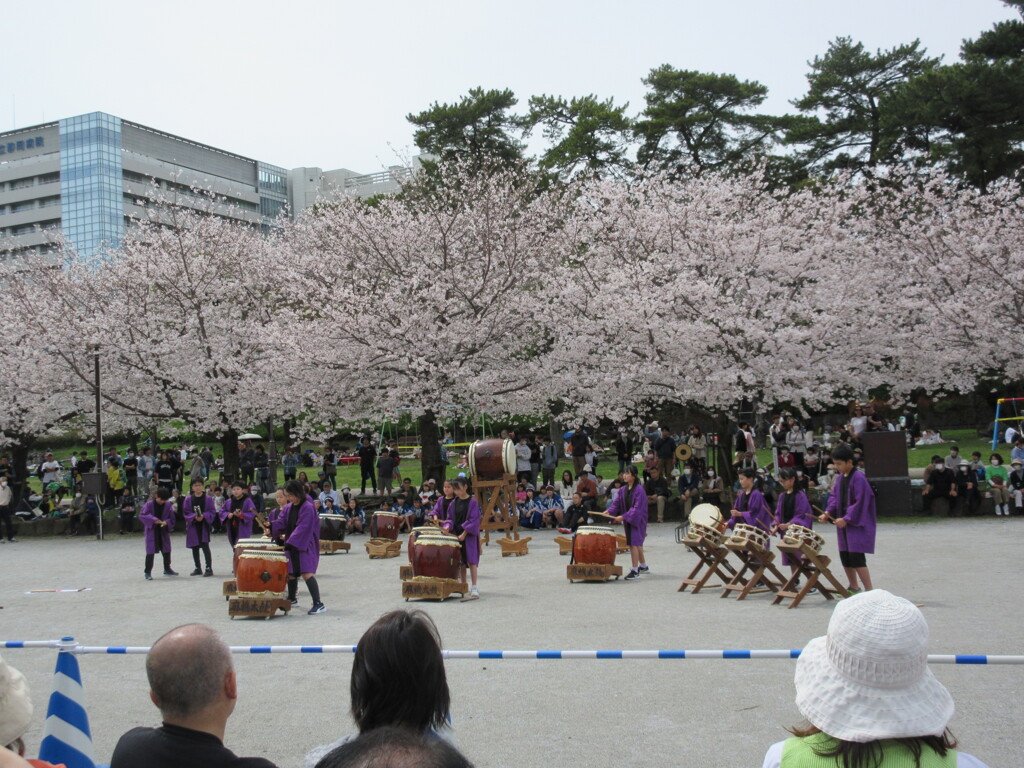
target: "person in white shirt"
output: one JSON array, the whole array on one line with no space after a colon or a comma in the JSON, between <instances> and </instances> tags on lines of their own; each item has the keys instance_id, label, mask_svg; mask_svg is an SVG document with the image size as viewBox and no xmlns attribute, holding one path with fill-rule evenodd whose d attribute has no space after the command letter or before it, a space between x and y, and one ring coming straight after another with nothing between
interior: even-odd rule
<instances>
[{"instance_id":1,"label":"person in white shirt","mask_svg":"<svg viewBox=\"0 0 1024 768\"><path fill-rule=\"evenodd\" d=\"M60 463L54 460L53 454L48 452L44 457L44 461L41 466L42 472L42 483L44 487L52 482L59 482L59 476L61 467Z\"/></svg>"}]
</instances>

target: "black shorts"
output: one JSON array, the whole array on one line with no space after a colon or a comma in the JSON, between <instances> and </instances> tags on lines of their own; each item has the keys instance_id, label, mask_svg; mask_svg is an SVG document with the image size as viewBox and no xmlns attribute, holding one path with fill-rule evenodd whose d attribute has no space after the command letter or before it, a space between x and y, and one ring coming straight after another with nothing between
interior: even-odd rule
<instances>
[{"instance_id":1,"label":"black shorts","mask_svg":"<svg viewBox=\"0 0 1024 768\"><path fill-rule=\"evenodd\" d=\"M849 568L861 568L867 566L865 553L859 552L850 552L839 550L840 558L842 566Z\"/></svg>"},{"instance_id":2,"label":"black shorts","mask_svg":"<svg viewBox=\"0 0 1024 768\"><path fill-rule=\"evenodd\" d=\"M627 546L633 546L633 527L628 523L623 522L626 541Z\"/></svg>"}]
</instances>

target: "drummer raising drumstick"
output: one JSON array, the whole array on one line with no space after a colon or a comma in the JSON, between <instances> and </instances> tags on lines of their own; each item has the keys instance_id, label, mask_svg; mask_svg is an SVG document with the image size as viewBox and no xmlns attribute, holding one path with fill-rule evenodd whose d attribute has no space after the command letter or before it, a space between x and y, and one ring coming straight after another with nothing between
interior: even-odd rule
<instances>
[{"instance_id":1,"label":"drummer raising drumstick","mask_svg":"<svg viewBox=\"0 0 1024 768\"><path fill-rule=\"evenodd\" d=\"M619 488L605 515L613 521L624 525L626 540L630 550L632 565L630 572L624 580L636 580L643 574L649 573L649 568L645 560L643 546L646 536L648 517L648 509L647 494L638 481L637 471L634 465L628 464L620 476L625 485Z\"/></svg>"},{"instance_id":2,"label":"drummer raising drumstick","mask_svg":"<svg viewBox=\"0 0 1024 768\"><path fill-rule=\"evenodd\" d=\"M780 495L775 513L773 531L784 537L787 529L792 525L796 525L811 528L813 524L813 509L805 493L796 486L796 470L787 466L779 471L779 480L785 492ZM792 574L796 574L799 569L800 554L782 553L782 564L790 567Z\"/></svg>"}]
</instances>

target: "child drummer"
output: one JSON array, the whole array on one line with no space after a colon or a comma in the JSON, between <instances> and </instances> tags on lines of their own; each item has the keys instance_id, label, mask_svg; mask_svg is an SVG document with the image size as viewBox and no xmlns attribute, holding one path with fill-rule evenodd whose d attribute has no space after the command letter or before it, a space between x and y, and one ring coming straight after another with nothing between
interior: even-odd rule
<instances>
[{"instance_id":1,"label":"child drummer","mask_svg":"<svg viewBox=\"0 0 1024 768\"><path fill-rule=\"evenodd\" d=\"M454 494L454 501L447 506L446 517L442 524L443 528L459 538L461 545L462 557L460 569L460 580L465 581L466 569L468 564L471 580L470 594L463 600L474 600L480 598L477 584L479 557L479 535L481 520L481 511L477 500L469 496L466 480L462 477L453 479L451 483Z\"/></svg>"},{"instance_id":2,"label":"child drummer","mask_svg":"<svg viewBox=\"0 0 1024 768\"><path fill-rule=\"evenodd\" d=\"M793 525L811 528L813 524L813 509L804 491L797 488L797 470L788 467L779 470L779 479L784 491L779 497L775 513L773 531L784 537L787 529ZM797 574L802 555L796 553L792 554L783 552L781 564L789 566L793 575Z\"/></svg>"}]
</instances>

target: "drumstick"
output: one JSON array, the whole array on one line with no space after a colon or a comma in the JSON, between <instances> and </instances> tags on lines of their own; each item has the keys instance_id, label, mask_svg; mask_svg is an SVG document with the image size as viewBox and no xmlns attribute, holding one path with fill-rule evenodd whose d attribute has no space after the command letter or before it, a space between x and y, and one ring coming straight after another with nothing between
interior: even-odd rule
<instances>
[{"instance_id":1,"label":"drumstick","mask_svg":"<svg viewBox=\"0 0 1024 768\"><path fill-rule=\"evenodd\" d=\"M614 516L610 515L605 512L596 511L592 511L588 514L600 516L604 517L608 519L614 519Z\"/></svg>"}]
</instances>

